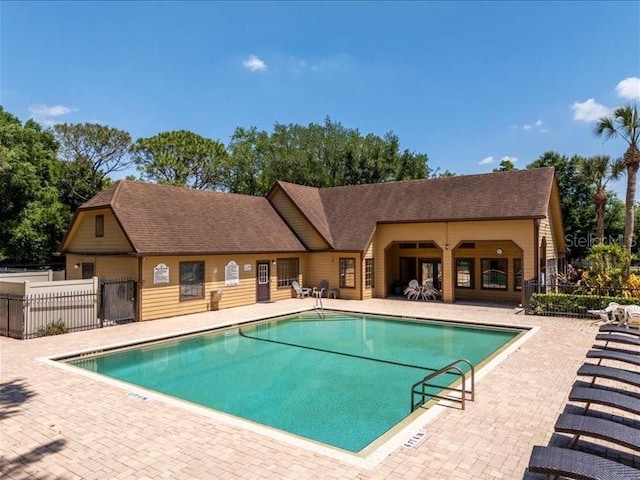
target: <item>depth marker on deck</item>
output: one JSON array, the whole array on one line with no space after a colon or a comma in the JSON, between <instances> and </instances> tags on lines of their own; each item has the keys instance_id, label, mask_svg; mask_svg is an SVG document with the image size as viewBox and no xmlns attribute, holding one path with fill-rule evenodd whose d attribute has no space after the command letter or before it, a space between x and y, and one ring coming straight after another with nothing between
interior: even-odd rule
<instances>
[{"instance_id":1,"label":"depth marker on deck","mask_svg":"<svg viewBox=\"0 0 640 480\"><path fill-rule=\"evenodd\" d=\"M416 433L408 440L404 443L403 447L408 448L413 448L416 446L426 437L427 433L426 429L422 428L424 429L421 429Z\"/></svg>"},{"instance_id":2,"label":"depth marker on deck","mask_svg":"<svg viewBox=\"0 0 640 480\"><path fill-rule=\"evenodd\" d=\"M129 392L128 395L129 396L136 399L144 402L147 403L151 401L151 398L141 394L133 392Z\"/></svg>"}]
</instances>

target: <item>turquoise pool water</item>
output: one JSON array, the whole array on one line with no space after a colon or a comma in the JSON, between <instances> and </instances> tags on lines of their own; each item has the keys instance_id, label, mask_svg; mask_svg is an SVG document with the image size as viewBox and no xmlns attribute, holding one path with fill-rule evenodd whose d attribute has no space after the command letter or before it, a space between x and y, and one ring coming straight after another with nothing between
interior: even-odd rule
<instances>
[{"instance_id":1,"label":"turquoise pool water","mask_svg":"<svg viewBox=\"0 0 640 480\"><path fill-rule=\"evenodd\" d=\"M492 328L480 328L433 322L400 321L395 319L329 313L324 321L315 313L306 313L298 316L221 331L197 335L70 361L74 365L133 384L353 452L358 452L409 415L411 386L429 373L463 357L476 366L509 342L522 331ZM446 376L441 381L451 383L455 378Z\"/></svg>"}]
</instances>

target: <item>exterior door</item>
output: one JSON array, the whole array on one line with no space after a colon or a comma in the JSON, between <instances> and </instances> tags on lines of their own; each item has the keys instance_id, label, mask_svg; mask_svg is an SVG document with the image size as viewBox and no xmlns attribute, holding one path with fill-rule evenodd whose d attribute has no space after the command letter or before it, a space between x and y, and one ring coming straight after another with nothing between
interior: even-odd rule
<instances>
[{"instance_id":1,"label":"exterior door","mask_svg":"<svg viewBox=\"0 0 640 480\"><path fill-rule=\"evenodd\" d=\"M441 264L440 260L428 260L420 259L420 281L422 285L427 282L431 282L434 287L439 290L441 287Z\"/></svg>"},{"instance_id":2,"label":"exterior door","mask_svg":"<svg viewBox=\"0 0 640 480\"><path fill-rule=\"evenodd\" d=\"M257 271L257 302L263 302L270 301L270 261L259 261L256 263Z\"/></svg>"}]
</instances>

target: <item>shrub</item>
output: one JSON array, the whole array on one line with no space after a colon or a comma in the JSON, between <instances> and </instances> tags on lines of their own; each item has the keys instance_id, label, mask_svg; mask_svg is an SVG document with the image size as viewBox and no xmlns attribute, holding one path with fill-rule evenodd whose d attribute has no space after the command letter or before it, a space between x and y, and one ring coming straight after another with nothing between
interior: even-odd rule
<instances>
[{"instance_id":1,"label":"shrub","mask_svg":"<svg viewBox=\"0 0 640 480\"><path fill-rule=\"evenodd\" d=\"M588 310L597 310L604 309L611 302L615 302L622 305L630 303L630 299L623 296L604 296L573 294L566 294L554 293L544 294L536 293L531 296L528 313L540 315L549 315L560 314L582 316L588 316Z\"/></svg>"},{"instance_id":2,"label":"shrub","mask_svg":"<svg viewBox=\"0 0 640 480\"><path fill-rule=\"evenodd\" d=\"M37 337L39 337L55 335L64 334L68 331L67 327L65 323L62 319L57 320L59 321L54 321L49 323L45 326L39 328Z\"/></svg>"}]
</instances>

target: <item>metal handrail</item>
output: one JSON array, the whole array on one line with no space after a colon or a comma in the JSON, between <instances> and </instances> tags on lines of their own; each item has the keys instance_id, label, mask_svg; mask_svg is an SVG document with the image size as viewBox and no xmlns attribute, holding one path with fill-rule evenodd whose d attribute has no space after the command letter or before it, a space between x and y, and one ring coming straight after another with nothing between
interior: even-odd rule
<instances>
[{"instance_id":1,"label":"metal handrail","mask_svg":"<svg viewBox=\"0 0 640 480\"><path fill-rule=\"evenodd\" d=\"M315 304L315 309L320 311L318 313L319 317L324 319L324 312L322 300L322 293L324 289L322 289L315 291L315 289L314 288Z\"/></svg>"},{"instance_id":2,"label":"metal handrail","mask_svg":"<svg viewBox=\"0 0 640 480\"><path fill-rule=\"evenodd\" d=\"M466 394L470 394L470 400L474 402L475 380L475 369L471 362L465 359L459 359L444 367L428 375L421 380L412 385L411 392L411 413L425 403L427 397L452 400L460 402L463 410L465 409ZM461 389L430 384L428 382L434 378L445 373L450 374L457 374L462 377ZM461 395L460 399L447 396L443 396L427 393L425 388L429 386L438 388L441 390L456 391L460 391ZM471 378L471 390L466 390L466 374L456 365L462 362L470 366ZM414 402L415 393L421 396L421 400L417 403ZM416 388L418 386L422 388L417 391Z\"/></svg>"}]
</instances>

